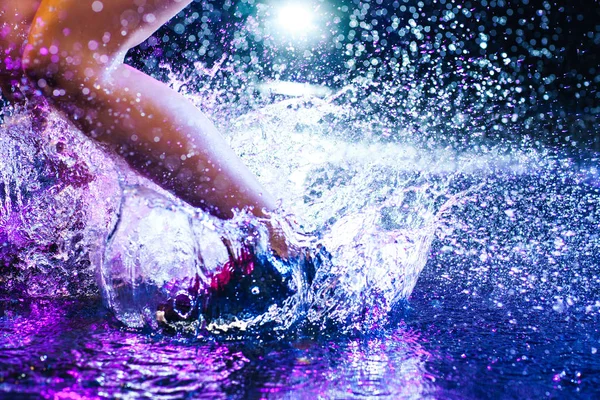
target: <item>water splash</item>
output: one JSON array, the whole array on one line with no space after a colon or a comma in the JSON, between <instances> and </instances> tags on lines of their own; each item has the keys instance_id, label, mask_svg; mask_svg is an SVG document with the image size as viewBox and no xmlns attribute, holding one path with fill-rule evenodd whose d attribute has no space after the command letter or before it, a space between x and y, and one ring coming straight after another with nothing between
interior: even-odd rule
<instances>
[{"instance_id":1,"label":"water splash","mask_svg":"<svg viewBox=\"0 0 600 400\"><path fill-rule=\"evenodd\" d=\"M276 331L287 329L302 316L302 307L307 304L308 278L301 263L280 260L267 249L268 236L266 227L260 220L245 213L239 213L231 220L223 221L145 188L126 188L119 222L114 233L110 236L101 267L101 285L106 303L120 321L131 327L149 327L157 328L161 325L177 330L196 332L200 329L217 332L235 329L244 331L269 326Z\"/></svg>"},{"instance_id":2,"label":"water splash","mask_svg":"<svg viewBox=\"0 0 600 400\"><path fill-rule=\"evenodd\" d=\"M98 292L94 284L96 247L103 246L103 238L114 223L116 209L120 200L120 194L113 163L95 146L66 124L63 119L55 115L50 116L46 129L42 131L32 129L32 120L27 114L17 113L0 128L0 195L0 264L2 268L2 285L0 292L21 296L45 297L93 295Z\"/></svg>"},{"instance_id":3,"label":"water splash","mask_svg":"<svg viewBox=\"0 0 600 400\"><path fill-rule=\"evenodd\" d=\"M125 325L158 327L163 321L176 328L222 331L273 325L283 332L301 320L320 330L333 326L338 331L366 330L385 324L390 311L411 294L434 241L450 238L464 224L456 210L476 200L495 184L507 191L510 179L552 173L551 153L524 135L515 150L512 142L487 141L476 132L485 132L488 119L477 120L478 111L467 98L453 96L455 85L442 90L439 79L448 78L442 70L420 79L410 66L396 79L383 83L367 78L354 79L328 97L283 98L275 96L256 98L250 89L245 107L229 108L222 92L230 81L243 77L224 58L210 70L197 63L193 75L183 80L173 73L170 77L173 87L220 120L231 146L263 183L281 199L281 207L297 215L298 247L310 247L320 266L311 284L302 265L282 265L271 256L260 228L253 233L251 256L280 276L281 293L288 293L290 301L266 301L275 308L225 309L223 304L240 302L241 288L224 297L218 312L200 313L200 298L206 297L214 277L222 274L227 263L249 264L242 245L247 238L248 226L260 227L260 222L243 214L225 224L182 204L151 183L133 174L124 164L81 137L55 115L40 137L33 135L28 117L20 113L5 123L2 150L7 162L2 168L4 199L2 203L3 260L7 271L3 291L38 296L94 294L93 272L100 264L100 286L107 303ZM490 73L468 76L487 82L493 75L483 62L474 66ZM445 137L445 123L465 134L450 135L451 147ZM205 86L189 94L191 81L198 76ZM51 277L51 285L38 285L41 276ZM431 83L436 81L436 96L430 96ZM485 263L490 251L483 251L479 260ZM220 238L238 246L233 252ZM436 100L444 112L434 113ZM173 325L167 314L184 324ZM566 168L560 171L570 177L573 173ZM516 210L507 207L507 217ZM397 108L384 107L389 101ZM483 238L484 247L492 241Z\"/></svg>"},{"instance_id":4,"label":"water splash","mask_svg":"<svg viewBox=\"0 0 600 400\"><path fill-rule=\"evenodd\" d=\"M92 272L101 263L100 285L106 301L122 322L133 327L158 326L160 305L195 287L195 295L206 295L212 279L231 258L232 251L222 241L236 244L235 257L240 258L241 246L248 241L248 225L261 225L243 213L230 222L218 221L179 202L141 178L135 177L108 154L98 149L54 115L42 135L33 141L27 116L18 115L5 124L3 150L12 162L3 166L4 190L2 229L5 239L6 268L14 268L15 274L6 279L6 291L14 290L14 277L34 268L36 273L24 293L33 296L80 295L82 290L93 293ZM428 181L429 174L407 168L418 156L414 148L404 147L400 158L398 145L362 142L349 143L319 135L318 113L334 112L315 102L282 102L262 111L261 116L253 113L240 117L231 136L234 147L256 173L282 200L283 206L303 217L298 223L297 247L315 247L317 242L325 246L321 264L310 291L301 266L265 258L265 265L279 265L278 274L290 277L286 284L294 295L256 314L230 315L203 322L222 330L271 324L283 330L305 316L313 324L325 326L332 323L344 329L360 329L380 323L395 304L409 295L425 263L439 218L449 204L459 200L460 196L446 191L447 180ZM264 258L269 256L264 229L254 231L252 245L256 255ZM88 272L80 287L68 293L57 286L83 271ZM37 283L46 273L51 273L53 284L41 291ZM142 188L121 191L131 183L144 183ZM191 296L186 307L194 308L199 300ZM257 129L269 129L270 135L257 135ZM286 112L295 116L285 124ZM45 263L53 270L39 270ZM63 142L73 143L67 150ZM124 171L119 179L116 169Z\"/></svg>"}]
</instances>

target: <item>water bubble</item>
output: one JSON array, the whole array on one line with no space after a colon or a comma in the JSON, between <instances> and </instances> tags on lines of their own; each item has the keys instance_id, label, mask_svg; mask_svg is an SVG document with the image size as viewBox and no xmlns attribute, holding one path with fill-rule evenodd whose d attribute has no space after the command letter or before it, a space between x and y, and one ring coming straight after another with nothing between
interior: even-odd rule
<instances>
[{"instance_id":1,"label":"water bubble","mask_svg":"<svg viewBox=\"0 0 600 400\"><path fill-rule=\"evenodd\" d=\"M100 12L103 10L104 6L102 2L100 1L94 1L92 4L92 10L95 12Z\"/></svg>"}]
</instances>

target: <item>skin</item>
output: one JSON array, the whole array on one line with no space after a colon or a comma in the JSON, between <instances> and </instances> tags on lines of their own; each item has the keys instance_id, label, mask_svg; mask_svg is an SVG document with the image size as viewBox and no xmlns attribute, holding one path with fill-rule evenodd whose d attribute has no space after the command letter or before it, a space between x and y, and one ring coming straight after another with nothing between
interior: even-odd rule
<instances>
[{"instance_id":1,"label":"skin","mask_svg":"<svg viewBox=\"0 0 600 400\"><path fill-rule=\"evenodd\" d=\"M0 87L6 97L17 103L42 95L88 136L111 147L135 169L193 206L200 207L221 218L231 218L235 209L249 208L256 216L265 217L276 208L275 200L260 184L229 147L209 119L188 100L162 83L123 63L126 52L143 41L189 4L191 0L3 0L0 6L0 49L4 58L0 64ZM287 247L280 231L268 223L273 251L287 257Z\"/></svg>"}]
</instances>

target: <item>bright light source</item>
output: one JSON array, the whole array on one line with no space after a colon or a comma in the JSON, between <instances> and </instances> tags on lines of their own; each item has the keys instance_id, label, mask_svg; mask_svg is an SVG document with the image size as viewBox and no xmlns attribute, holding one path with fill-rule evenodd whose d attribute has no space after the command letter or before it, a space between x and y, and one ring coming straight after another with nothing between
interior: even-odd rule
<instances>
[{"instance_id":1,"label":"bright light source","mask_svg":"<svg viewBox=\"0 0 600 400\"><path fill-rule=\"evenodd\" d=\"M279 9L278 20L280 27L289 32L295 34L300 34L308 32L315 28L313 24L314 16L308 4L291 3L286 5L285 5Z\"/></svg>"}]
</instances>

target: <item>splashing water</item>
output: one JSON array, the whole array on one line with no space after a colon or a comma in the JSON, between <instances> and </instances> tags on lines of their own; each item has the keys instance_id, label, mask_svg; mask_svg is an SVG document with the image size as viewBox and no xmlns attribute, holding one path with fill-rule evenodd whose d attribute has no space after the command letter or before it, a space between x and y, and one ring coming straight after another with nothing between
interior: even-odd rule
<instances>
[{"instance_id":1,"label":"splashing water","mask_svg":"<svg viewBox=\"0 0 600 400\"><path fill-rule=\"evenodd\" d=\"M110 237L101 269L101 283L106 302L120 320L130 327L143 327L147 325L157 328L159 323L193 332L201 324L203 328L213 331L226 331L233 328L245 330L251 327L270 325L276 330L287 329L301 314L301 306L306 304L307 278L299 263L285 262L276 258L267 251L267 233L265 228L247 214L241 213L229 221L222 221L185 205L178 205L155 192L144 188L130 188L125 191L120 220L117 229Z\"/></svg>"},{"instance_id":2,"label":"splashing water","mask_svg":"<svg viewBox=\"0 0 600 400\"><path fill-rule=\"evenodd\" d=\"M301 278L296 278L295 292L298 298L285 304L279 315L274 309L260 315L235 316L235 321L223 319L212 328L224 329L274 324L280 329L287 328L305 314L308 322L322 328L332 325L339 331L370 328L383 323L391 308L409 296L424 265L441 215L465 197L465 192L448 187L453 176L433 176L442 172L449 156L440 154L428 161L423 160L414 147L394 144L361 142L347 143L340 139L323 137L321 120L324 113L340 113L333 105L313 99L276 103L256 113L240 117L231 133L231 144L257 174L282 200L283 208L295 210L302 217L301 228L315 237L310 244L305 235L290 235L291 240L304 237L304 241L292 243L298 247L313 246L315 240L325 248L327 262L321 263L311 287ZM157 289L170 279L200 276L204 286L208 286L215 269L227 263L228 254L219 237L234 235L233 243L242 241L240 231L248 216L240 215L228 225L181 205L174 208L172 203L161 201L151 204L152 194L141 195L136 190L126 192L123 215L130 219L111 241L108 252L133 260L139 266L153 259L150 268L159 279ZM145 322L152 324L154 305L142 312L137 311L132 318L137 320L145 312ZM295 264L286 273L298 275L300 266ZM430 168L425 172L415 169L418 157L421 168ZM122 246L136 247L134 252L122 250ZM138 326L130 317L124 317L128 324ZM140 202L148 202L147 211L138 211L144 207ZM200 267L195 266L198 257L204 261ZM115 265L109 263L105 270L113 270ZM269 281L260 290L276 283ZM240 302L239 294L231 302ZM150 295L158 302L157 293ZM168 269L177 266L177 272Z\"/></svg>"},{"instance_id":3,"label":"splashing water","mask_svg":"<svg viewBox=\"0 0 600 400\"><path fill-rule=\"evenodd\" d=\"M98 148L69 127L63 120L55 116L49 120L47 129L41 132L32 129L32 120L25 114L16 114L5 123L0 133L0 156L2 163L0 170L0 242L0 264L2 268L2 285L0 292L17 296L34 297L89 296L99 293L94 283L97 257L96 248L103 245L103 238L115 221L115 212L120 200L120 193L114 166Z\"/></svg>"},{"instance_id":4,"label":"splashing water","mask_svg":"<svg viewBox=\"0 0 600 400\"><path fill-rule=\"evenodd\" d=\"M598 56L600 8L581 3L522 0L466 2L448 0L383 2L339 0L314 2L314 30L297 38L280 23L273 23L277 5L258 1L208 1L197 2L128 56L128 62L172 85L211 117L247 165L282 202L280 221L292 243L310 250L314 261L299 258L285 264L268 252L262 222L240 212L232 221L219 221L184 204L129 170L119 159L90 142L53 113L42 132L27 114L12 111L0 128L0 324L1 344L0 392L48 397L117 396L260 398L330 397L335 398L598 398L600 339L600 196L598 164ZM145 335L122 327L151 327ZM97 297L102 296L108 308L100 307Z\"/></svg>"},{"instance_id":5,"label":"splashing water","mask_svg":"<svg viewBox=\"0 0 600 400\"><path fill-rule=\"evenodd\" d=\"M334 324L340 329L363 329L383 322L391 308L410 294L425 263L441 215L465 196L447 187L452 178L432 176L445 168L443 156L425 162L414 147L363 141L349 142L321 135L323 115L339 112L333 104L317 100L284 101L239 118L230 134L233 146L266 185L274 189L286 209L294 210L302 219L299 229L315 237L289 234L293 244L300 247L324 245L327 262L322 262L310 289L299 264L279 262L277 273L289 276L288 289L297 294L259 312L217 318L209 327L221 329L273 325L283 330L302 317L321 327ZM158 306L197 285L195 294L201 298L214 276L229 260L230 252L221 239L227 237L229 243L243 244L250 218L243 214L228 222L220 221L181 203L159 189L128 171L120 162L87 141L54 114L42 135L34 139L26 116L18 113L4 125L2 149L9 163L3 165L3 263L13 273L5 277L5 292L22 288L29 297L94 294L93 271L100 265L100 285L107 303L121 321L132 327L156 326ZM257 254L268 254L264 230L253 234ZM247 290L267 291L275 280ZM192 296L186 302L187 310L196 306L199 299ZM45 278L53 282L49 286L39 281ZM144 184L140 189L133 189L133 183ZM241 301L239 292L230 302ZM264 259L268 265L278 262Z\"/></svg>"},{"instance_id":6,"label":"splashing water","mask_svg":"<svg viewBox=\"0 0 600 400\"><path fill-rule=\"evenodd\" d=\"M179 321L195 322L169 326L195 332L205 328L217 332L265 327L284 332L299 321L322 329L333 326L338 332L369 329L384 324L391 310L410 295L426 262L436 233L448 231L450 211L483 190L480 182L499 170L520 176L531 166L538 168L543 155L523 151L505 155L493 150L485 156L429 148L426 152L415 144L356 138L350 141L328 133L331 118L342 118L348 113L332 100L312 98L280 101L234 120L228 137L232 146L261 180L281 198L282 206L302 218L288 238L298 247L324 246L314 281L308 281L302 262L285 264L269 256L264 227L243 212L231 221L221 221L189 207L127 169L119 160L100 150L54 116L42 136L33 141L27 117L19 113L6 124L2 150L12 162L3 166L4 196L3 206L4 264L14 272L6 277L4 292L24 288L29 296L79 295L96 293L92 271L99 268L99 280L104 299L120 321L131 327L159 327L169 312ZM269 265L275 278L262 277L259 285L248 284L224 300L228 303L263 302L261 307L225 310L222 305L207 318L206 303L211 286L232 259L244 263L244 245L250 240L262 269ZM37 283L49 277L52 285ZM363 136L374 137L374 132L367 131ZM222 240L234 244L234 251ZM63 142L75 143L65 149Z\"/></svg>"},{"instance_id":7,"label":"splashing water","mask_svg":"<svg viewBox=\"0 0 600 400\"><path fill-rule=\"evenodd\" d=\"M478 262L506 258L512 249L498 247L494 238L471 232L466 235L480 238L469 250L457 246L455 232L465 230L463 221L473 219L459 210L469 209L475 217L491 209L513 221L535 200L543 210L556 206L545 180L533 183L534 189L517 188L535 178L557 176L577 182L591 182L595 169L577 171L569 161L524 143L518 151L501 144L456 150L426 143L406 130L391 132L389 126L361 116L359 108L344 98L369 84L363 80L325 98L310 97L270 101L234 118L223 118L229 143L261 181L280 198L283 209L294 211L297 221L288 236L293 245L318 253L316 276L309 280L303 262L283 263L269 255L262 223L242 213L231 221L222 222L184 204L128 169L121 161L89 142L54 114L43 133L34 136L29 116L17 113L4 124L1 151L8 162L2 165L2 231L3 292L42 297L95 295L98 281L106 303L120 321L131 327L166 327L197 333L205 329L215 332L244 331L264 328L283 333L299 323L321 330L331 327L337 332L366 330L384 325L392 310L410 296L435 239L451 241L435 251L470 253L479 247ZM269 276L237 283L238 289L211 302L206 300L224 272L233 265L269 270ZM509 241L533 235L536 227L546 223L535 222ZM201 106L209 88L187 97ZM534 280L539 272L519 270L518 274ZM173 87L184 88L186 83L171 75ZM528 199L522 190L537 192L538 200ZM523 240L515 248L536 252ZM254 306L238 308L224 305L247 302ZM197 66L199 75L216 75ZM253 248L250 262L243 250ZM418 98L419 89L406 97ZM214 106L217 117L225 111ZM564 232L578 232L574 225Z\"/></svg>"},{"instance_id":8,"label":"splashing water","mask_svg":"<svg viewBox=\"0 0 600 400\"><path fill-rule=\"evenodd\" d=\"M246 70L241 65L250 37L263 38L260 46L278 48L260 20L269 14L262 5L231 44L231 57L224 53L211 69L199 62L179 76L168 68L170 84L212 115L246 164L297 218L297 235L290 233L290 240L300 247L323 247L314 279L308 279L302 264L283 264L268 255L260 222L241 214L226 224L194 210L130 171L122 162L95 146L53 114L45 131L33 133L29 116L17 113L8 119L0 131L1 180L0 257L3 267L1 293L43 297L96 295L96 280L107 303L125 325L155 327L171 311L179 319L197 318L196 330L206 326L221 330L275 325L283 331L301 319L320 328L335 326L338 331L366 330L384 324L390 311L410 295L433 247L438 254L474 256L481 264L512 257L514 252L536 259L554 260L582 230L584 217L575 211L579 194L562 195L552 184L552 176L593 189L597 171L587 163L577 170L567 155L553 153L529 137L553 111L527 118L525 93L519 64L504 53L486 57L491 32L481 32L474 41L469 30L460 31L461 24L480 17L467 8L437 7L428 3L428 13L412 11L405 30L395 13L385 22L398 33L398 46L390 44L390 57L382 62L376 25L353 23L371 8L363 2L349 24L354 30L341 41L372 40L373 49L346 43L346 53L354 57L343 65L351 71L362 61L366 72L356 79L348 72L335 77L340 86L325 97L287 98L259 91L256 55ZM233 260L246 268L254 262L272 266L280 296L287 299L237 314L219 309L209 321L191 311ZM484 226L495 235L502 224L512 227L503 247L493 235L485 236L464 225L489 212L508 220ZM536 207L546 213L556 206L577 217L560 227L525 211ZM535 244L536 229L562 233L543 246ZM542 274L519 268L511 273L530 283ZM275 77L287 78L293 69L274 63ZM250 286L246 288L263 296L268 285ZM533 75L530 80L551 85L552 78ZM253 262L243 251L246 240L251 240ZM590 217L594 219L596 194L590 194ZM497 139L513 133L523 136L504 143ZM177 24L174 32L185 30L185 24ZM567 125L556 119L557 130ZM275 49L268 59L278 61ZM545 11L535 17L545 21ZM246 88L231 94L230 88Z\"/></svg>"}]
</instances>

